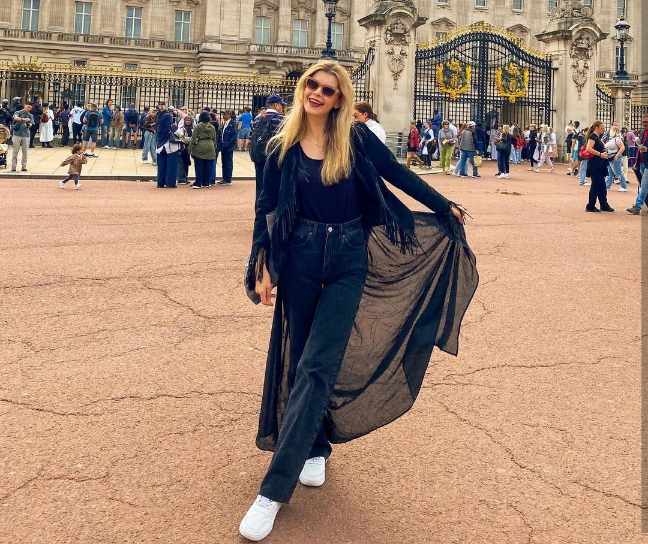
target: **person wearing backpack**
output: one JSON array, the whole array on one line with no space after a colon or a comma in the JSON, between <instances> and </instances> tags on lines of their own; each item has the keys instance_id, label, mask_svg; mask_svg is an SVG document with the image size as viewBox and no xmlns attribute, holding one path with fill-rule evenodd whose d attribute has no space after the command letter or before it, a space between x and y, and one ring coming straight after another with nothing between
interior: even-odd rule
<instances>
[{"instance_id":1,"label":"person wearing backpack","mask_svg":"<svg viewBox=\"0 0 648 544\"><path fill-rule=\"evenodd\" d=\"M263 182L263 173L267 157L266 148L268 142L277 132L284 118L284 110L286 103L280 95L271 95L266 100L266 110L257 116L253 123L250 138L250 155L255 167L256 181L255 204L258 200L262 190Z\"/></svg>"},{"instance_id":2,"label":"person wearing backpack","mask_svg":"<svg viewBox=\"0 0 648 544\"><path fill-rule=\"evenodd\" d=\"M101 117L97 109L96 104L90 103L86 112L83 118L83 154L87 157L97 158L95 152L99 129L101 124Z\"/></svg>"}]
</instances>

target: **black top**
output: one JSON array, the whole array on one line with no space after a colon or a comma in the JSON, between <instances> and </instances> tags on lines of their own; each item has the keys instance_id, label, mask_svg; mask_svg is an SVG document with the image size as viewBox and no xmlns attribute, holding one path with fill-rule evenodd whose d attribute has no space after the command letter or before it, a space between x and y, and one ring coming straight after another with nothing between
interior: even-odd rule
<instances>
[{"instance_id":1,"label":"black top","mask_svg":"<svg viewBox=\"0 0 648 544\"><path fill-rule=\"evenodd\" d=\"M588 172L589 176L598 174L600 176L608 173L608 161L598 156L594 156L588 163ZM593 140L594 142L593 149L598 152L602 153L605 152L605 146L598 135L592 131L588 139Z\"/></svg>"},{"instance_id":2,"label":"black top","mask_svg":"<svg viewBox=\"0 0 648 544\"><path fill-rule=\"evenodd\" d=\"M353 171L349 178L341 181L334 185L327 186L322 183L321 176L323 161L308 158L299 144L300 167L297 179L297 204L300 216L308 220L325 223L344 223L362 216L359 199L357 183Z\"/></svg>"}]
</instances>

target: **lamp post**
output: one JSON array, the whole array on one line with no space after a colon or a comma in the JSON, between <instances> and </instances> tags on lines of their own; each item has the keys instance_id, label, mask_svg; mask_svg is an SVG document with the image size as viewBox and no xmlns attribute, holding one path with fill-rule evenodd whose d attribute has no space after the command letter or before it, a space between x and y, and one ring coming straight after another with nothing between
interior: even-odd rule
<instances>
[{"instance_id":1,"label":"lamp post","mask_svg":"<svg viewBox=\"0 0 648 544\"><path fill-rule=\"evenodd\" d=\"M332 28L333 20L336 14L336 7L338 0L323 0L325 7L325 15L328 20L328 26L327 33L326 48L322 52L322 58L336 59L336 54L333 48L332 37Z\"/></svg>"},{"instance_id":2,"label":"lamp post","mask_svg":"<svg viewBox=\"0 0 648 544\"><path fill-rule=\"evenodd\" d=\"M616 38L619 43L620 50L618 62L616 67L615 80L628 81L630 77L626 69L625 54L625 43L628 39L630 26L625 19L621 18L614 27L616 31Z\"/></svg>"}]
</instances>

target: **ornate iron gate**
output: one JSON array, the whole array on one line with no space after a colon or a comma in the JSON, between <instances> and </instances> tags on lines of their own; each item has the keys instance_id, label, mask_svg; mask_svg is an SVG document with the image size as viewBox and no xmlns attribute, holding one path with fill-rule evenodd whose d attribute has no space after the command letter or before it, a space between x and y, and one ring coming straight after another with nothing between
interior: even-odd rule
<instances>
[{"instance_id":1,"label":"ornate iron gate","mask_svg":"<svg viewBox=\"0 0 648 544\"><path fill-rule=\"evenodd\" d=\"M455 124L472 120L483 123L487 126L515 123L523 127L530 124L552 124L552 61L544 53L528 48L521 39L510 33L481 22L456 31L429 47L420 46L416 53L414 102L414 119L428 119L433 117L434 110L439 110L444 119L451 119Z\"/></svg>"},{"instance_id":2,"label":"ornate iron gate","mask_svg":"<svg viewBox=\"0 0 648 544\"><path fill-rule=\"evenodd\" d=\"M610 90L600 84L597 84L596 89L596 119L602 121L607 129L615 119L616 113L616 101Z\"/></svg>"},{"instance_id":3,"label":"ornate iron gate","mask_svg":"<svg viewBox=\"0 0 648 544\"><path fill-rule=\"evenodd\" d=\"M648 115L648 104L632 104L631 108L631 124L630 128L635 131L639 130L643 128L642 122L644 115Z\"/></svg>"}]
</instances>

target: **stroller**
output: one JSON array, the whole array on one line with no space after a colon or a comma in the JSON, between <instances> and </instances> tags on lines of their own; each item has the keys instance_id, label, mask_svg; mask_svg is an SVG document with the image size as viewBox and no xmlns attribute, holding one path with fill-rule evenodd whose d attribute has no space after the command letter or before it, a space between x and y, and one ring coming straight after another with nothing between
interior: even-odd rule
<instances>
[{"instance_id":1,"label":"stroller","mask_svg":"<svg viewBox=\"0 0 648 544\"><path fill-rule=\"evenodd\" d=\"M7 168L8 160L7 161L9 147L8 142L10 134L9 130L4 126L0 124L0 168Z\"/></svg>"}]
</instances>

